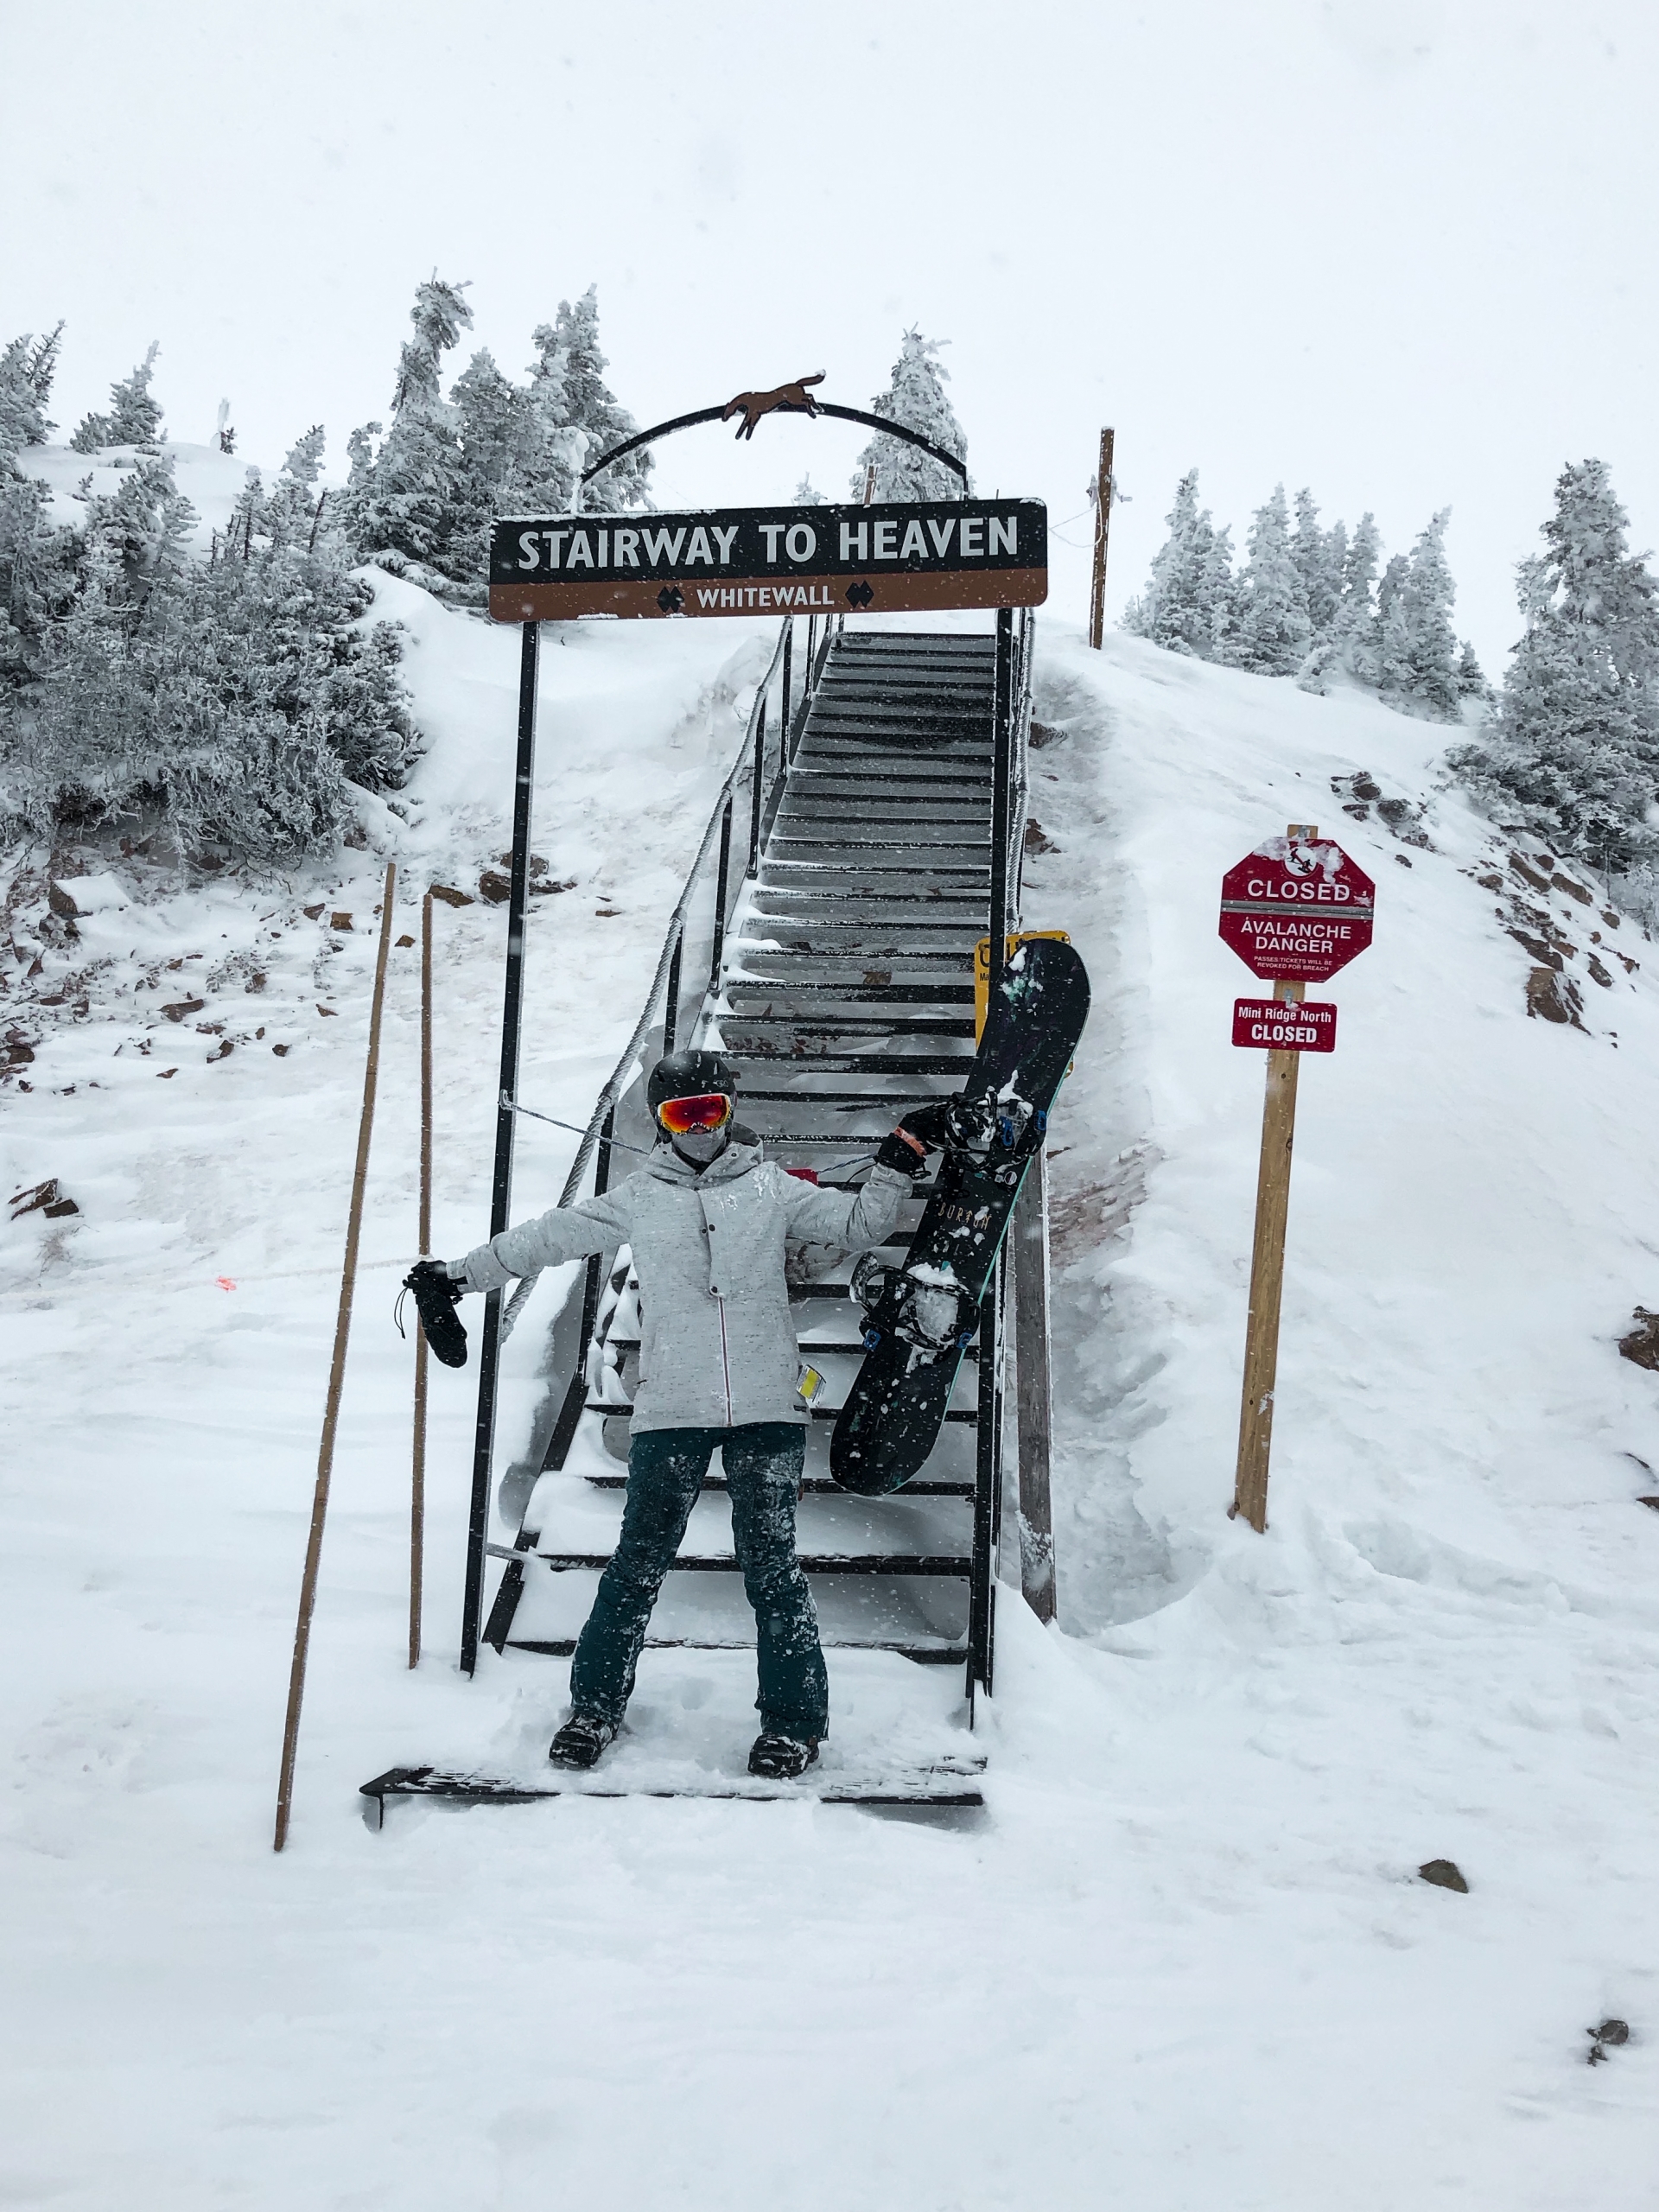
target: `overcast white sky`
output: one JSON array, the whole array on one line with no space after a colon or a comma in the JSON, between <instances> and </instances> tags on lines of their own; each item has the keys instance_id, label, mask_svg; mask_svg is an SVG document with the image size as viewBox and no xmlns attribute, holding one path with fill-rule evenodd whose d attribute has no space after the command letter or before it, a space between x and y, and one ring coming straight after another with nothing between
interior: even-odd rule
<instances>
[{"instance_id":1,"label":"overcast white sky","mask_svg":"<svg viewBox=\"0 0 1659 2212\"><path fill-rule=\"evenodd\" d=\"M823 396L864 405L884 384L904 325L942 337L978 486L1043 495L1057 524L1055 607L1075 615L1085 596L1087 521L1077 518L1102 423L1116 424L1125 506L1114 523L1112 607L1140 585L1178 474L1198 465L1205 499L1237 534L1276 480L1313 486L1328 519L1372 506L1394 550L1449 503L1460 625L1496 665L1516 632L1511 563L1529 548L1565 459L1605 456L1643 547L1659 542L1654 394L1653 112L1659 86L1659 11L1635 1L1172 0L1145 8L1104 0L888 0L883 8L554 3L200 4L199 0L71 0L46 10L9 0L0 112L10 188L0 249L0 334L69 321L54 413L67 430L155 337L170 435L205 440L226 394L248 457L272 461L313 419L326 423L334 463L354 423L385 415L413 283L432 269L471 281L476 334L515 373L558 301L597 281L613 389L645 423L811 370L829 372ZM705 429L661 448L660 501L787 497L804 467L839 492L860 438L849 426L772 422L744 449Z\"/></svg>"}]
</instances>

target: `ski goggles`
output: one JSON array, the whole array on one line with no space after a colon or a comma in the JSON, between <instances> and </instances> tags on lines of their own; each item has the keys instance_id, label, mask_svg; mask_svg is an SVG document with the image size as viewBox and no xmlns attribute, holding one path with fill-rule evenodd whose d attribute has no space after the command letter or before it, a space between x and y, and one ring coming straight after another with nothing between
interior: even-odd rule
<instances>
[{"instance_id":1,"label":"ski goggles","mask_svg":"<svg viewBox=\"0 0 1659 2212\"><path fill-rule=\"evenodd\" d=\"M715 1131L724 1127L731 1119L734 1109L732 1097L725 1094L713 1093L666 1100L658 1108L658 1120L664 1129L677 1136L698 1131Z\"/></svg>"}]
</instances>

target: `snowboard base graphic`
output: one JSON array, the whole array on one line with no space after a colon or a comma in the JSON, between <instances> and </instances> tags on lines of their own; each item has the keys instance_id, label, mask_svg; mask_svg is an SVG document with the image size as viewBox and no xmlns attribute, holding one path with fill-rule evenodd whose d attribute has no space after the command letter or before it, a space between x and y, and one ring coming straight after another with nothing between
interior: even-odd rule
<instances>
[{"instance_id":1,"label":"snowboard base graphic","mask_svg":"<svg viewBox=\"0 0 1659 2212\"><path fill-rule=\"evenodd\" d=\"M981 1043L961 1095L995 1108L995 1133L984 1146L945 1152L936 1186L902 1267L887 1267L869 1256L854 1271L853 1294L866 1310L865 1359L834 1427L830 1470L837 1484L860 1495L880 1496L898 1489L921 1470L937 1440L963 1353L978 1327L979 1307L1029 1163L1046 1138L1049 1108L1075 1052L1089 1010L1089 984L1083 963L1072 946L1057 939L1033 939L1018 947L993 992Z\"/></svg>"}]
</instances>

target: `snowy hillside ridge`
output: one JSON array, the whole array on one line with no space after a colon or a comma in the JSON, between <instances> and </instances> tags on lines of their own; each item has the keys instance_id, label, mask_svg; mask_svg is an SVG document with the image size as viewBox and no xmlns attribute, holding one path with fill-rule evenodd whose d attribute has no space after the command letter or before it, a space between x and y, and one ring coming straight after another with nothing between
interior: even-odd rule
<instances>
[{"instance_id":1,"label":"snowy hillside ridge","mask_svg":"<svg viewBox=\"0 0 1659 2212\"><path fill-rule=\"evenodd\" d=\"M1643 2212L1650 2190L1659 1961L1647 1778L1659 1750L1659 1606L1654 1591L1659 1378L1616 1357L1631 1306L1658 1307L1649 1106L1659 1048L1646 947L1603 988L1586 970L1594 908L1516 879L1485 824L1435 781L1433 727L1113 638L1102 653L1042 623L1025 922L1070 930L1091 972L1096 1010L1052 1117L1058 1630L1039 1629L1003 1567L995 1697L979 1707L988 1812L953 1828L802 1807L582 1802L461 1815L407 1805L375 1836L357 1818L359 1785L396 1764L543 1768L568 1669L528 1652L456 1675L475 1376L434 1372L428 1469L426 1659L405 1667L411 1354L389 1313L415 1240L418 1018L414 947L393 953L360 1273L288 1851L271 1854L270 1821L361 1089L380 852L296 872L285 906L227 879L127 910L102 882L35 986L92 963L207 1002L179 1022L100 982L0 1096L0 1166L20 1192L55 1177L76 1214L0 1220L5 1617L15 1643L0 1891L29 2024L8 2153L15 2195L105 2212L115 2170L128 2198L200 2212L334 2202L365 2169L419 2212L565 2183L627 2207L739 2201L843 2212L849 2191L911 2206L1093 2205L1109 2171L1151 2212L1223 2198L1246 2212L1495 2206ZM598 625L543 652L533 844L569 889L531 907L522 1096L580 1123L632 1024L770 626ZM1228 1522L1262 1065L1229 1045L1230 1000L1255 984L1215 934L1222 870L1300 818L1333 830L1379 883L1376 946L1337 980L1338 1049L1303 1071L1268 1534ZM383 830L400 863L400 937L432 875L469 891L506 842L518 642L385 579L429 748ZM505 926L484 900L438 912L436 1249L464 1251L486 1226ZM629 1757L707 1781L739 1766L753 1728L748 1654L648 1653L630 1717ZM902 1712L886 1677L834 1656L835 1754L906 1740L958 1688L927 1669ZM1533 954L1507 933L1497 873L1572 937L1586 1027L1527 1016ZM499 1465L529 1435L561 1269L505 1349ZM520 1131L515 1211L552 1202L577 1139L536 1122ZM851 2160L801 2158L803 2077L861 2113ZM266 974L264 994L194 979L241 956ZM1633 2037L1592 2069L1585 2031L1613 2016ZM541 2069L503 2090L503 2036ZM1436 1857L1464 1870L1463 1897L1418 1878Z\"/></svg>"},{"instance_id":2,"label":"snowy hillside ridge","mask_svg":"<svg viewBox=\"0 0 1659 2212\"><path fill-rule=\"evenodd\" d=\"M1027 861L1027 923L1072 926L1096 979L1096 1015L1056 1117L1055 1229L1067 1373L1057 1416L1068 1462L1059 1559L1064 1619L1095 1628L1161 1608L1238 1550L1221 1516L1230 1495L1262 1078L1261 1057L1230 1046L1230 1001L1255 986L1216 932L1222 871L1286 819L1317 820L1378 882L1375 947L1316 994L1341 1006L1338 1052L1302 1071L1272 1497L1275 1535L1311 1534L1344 1554L1344 1517L1488 1541L1541 1576L1569 1573L1573 1539L1549 1537L1556 1467L1570 1495L1594 1500L1579 1564L1590 1582L1600 1570L1599 1516L1613 1514L1633 1566L1649 1530L1628 1510L1655 1451L1655 1382L1617 1357L1615 1344L1659 1279L1643 1224L1657 1181L1645 1136L1659 1032L1646 937L1601 902L1592 882L1530 841L1504 842L1439 774L1433 732L1358 699L1321 700L1122 639L1096 657L1048 639L1036 706L1052 741L1034 756L1032 810L1057 850ZM1480 1503L1446 1502L1452 1471L1473 1482Z\"/></svg>"}]
</instances>

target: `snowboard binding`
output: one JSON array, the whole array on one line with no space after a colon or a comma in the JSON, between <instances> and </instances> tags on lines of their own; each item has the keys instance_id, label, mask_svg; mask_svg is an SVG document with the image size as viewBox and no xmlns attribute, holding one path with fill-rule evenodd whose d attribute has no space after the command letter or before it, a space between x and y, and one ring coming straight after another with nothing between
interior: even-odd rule
<instances>
[{"instance_id":1,"label":"snowboard binding","mask_svg":"<svg viewBox=\"0 0 1659 2212\"><path fill-rule=\"evenodd\" d=\"M906 1117L902 1127L929 1145L940 1147L949 1154L965 1155L975 1167L1006 1180L1006 1171L1020 1172L1030 1148L1027 1135L1033 1127L1039 1141L1046 1129L1047 1113L1033 1109L1029 1101L1017 1096L963 1095L954 1096Z\"/></svg>"},{"instance_id":2,"label":"snowboard binding","mask_svg":"<svg viewBox=\"0 0 1659 2212\"><path fill-rule=\"evenodd\" d=\"M870 1253L856 1262L849 1286L849 1296L864 1309L863 1347L868 1351L891 1334L918 1351L935 1354L969 1342L977 1328L977 1306L958 1286L948 1281L931 1282L881 1262Z\"/></svg>"},{"instance_id":3,"label":"snowboard binding","mask_svg":"<svg viewBox=\"0 0 1659 2212\"><path fill-rule=\"evenodd\" d=\"M462 1291L438 1261L423 1258L405 1275L393 1315L401 1336L404 1332L401 1316L404 1294L413 1294L422 1328L435 1357L452 1369L464 1367L467 1357L466 1332L455 1310Z\"/></svg>"}]
</instances>

